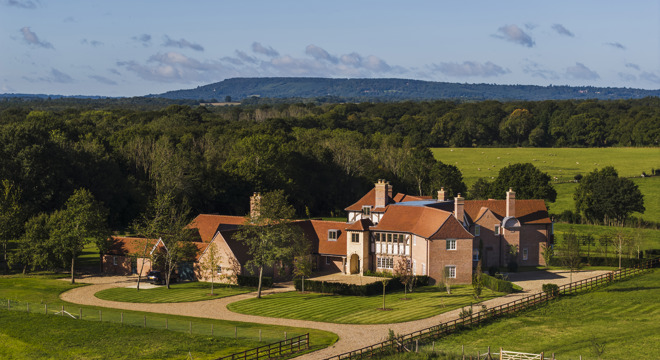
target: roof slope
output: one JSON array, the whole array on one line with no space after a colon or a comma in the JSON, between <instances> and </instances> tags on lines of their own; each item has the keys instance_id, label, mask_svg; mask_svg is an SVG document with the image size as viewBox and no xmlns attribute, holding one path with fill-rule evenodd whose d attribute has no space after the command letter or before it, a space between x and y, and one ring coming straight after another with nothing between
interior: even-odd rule
<instances>
[{"instance_id":1,"label":"roof slope","mask_svg":"<svg viewBox=\"0 0 660 360\"><path fill-rule=\"evenodd\" d=\"M306 220L304 221L296 222L303 230L307 240L311 242L313 248L311 252L316 252L320 254L329 254L341 256L345 256L346 254L347 240L346 229L348 225L346 222L328 221L320 220ZM328 230L337 230L338 234L338 237L336 241L328 241Z\"/></svg>"},{"instance_id":2,"label":"roof slope","mask_svg":"<svg viewBox=\"0 0 660 360\"><path fill-rule=\"evenodd\" d=\"M425 238L472 238L471 234L465 230L449 212L426 206L412 206L394 205L388 207L388 210L378 224L370 229L376 231L396 231L412 233Z\"/></svg>"},{"instance_id":3,"label":"roof slope","mask_svg":"<svg viewBox=\"0 0 660 360\"><path fill-rule=\"evenodd\" d=\"M157 239L151 239L136 237L127 237L113 236L107 240L110 244L107 253L111 255L122 255L122 256L138 254L143 254L146 244L147 248L147 253L150 252L158 241Z\"/></svg>"},{"instance_id":4,"label":"roof slope","mask_svg":"<svg viewBox=\"0 0 660 360\"><path fill-rule=\"evenodd\" d=\"M237 216L220 215L200 214L186 227L191 228L197 228L199 232L202 242L207 243L211 242L211 241L217 232L222 229L230 229L235 228L245 223L245 217Z\"/></svg>"},{"instance_id":5,"label":"roof slope","mask_svg":"<svg viewBox=\"0 0 660 360\"><path fill-rule=\"evenodd\" d=\"M551 222L544 200L540 199L534 199L532 200L515 200L515 217L519 220L521 224L550 224ZM467 200L465 203L465 212L469 217L471 222L476 221L483 213L482 208L488 208L501 221L506 215L506 200Z\"/></svg>"}]
</instances>

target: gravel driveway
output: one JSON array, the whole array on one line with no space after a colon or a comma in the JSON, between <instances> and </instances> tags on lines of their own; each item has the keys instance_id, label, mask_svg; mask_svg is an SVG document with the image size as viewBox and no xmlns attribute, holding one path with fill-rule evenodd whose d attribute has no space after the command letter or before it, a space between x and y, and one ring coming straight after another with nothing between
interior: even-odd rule
<instances>
[{"instance_id":1,"label":"gravel driveway","mask_svg":"<svg viewBox=\"0 0 660 360\"><path fill-rule=\"evenodd\" d=\"M369 325L339 324L300 320L274 318L240 314L229 311L226 307L229 303L255 297L257 293L249 293L213 300L184 303L172 303L150 304L118 302L98 299L93 295L99 291L114 287L129 287L135 285L137 277L103 276L105 277L89 277L78 279L79 283L89 283L93 285L71 289L61 294L61 299L72 303L120 309L196 317L310 328L328 331L338 334L339 339L333 346L299 357L301 359L317 359L336 355L380 342L386 338L390 328L400 335L423 329L458 317L460 309L455 310L425 319L401 323ZM524 289L522 293L509 294L498 298L492 299L476 305L485 305L489 308L509 302L534 293L540 292L542 284L551 283L562 285L569 282L569 271L553 271L519 272L509 275L509 279ZM602 274L609 271L581 271L573 273L573 281L580 280ZM291 284L262 292L263 295L279 292L293 291Z\"/></svg>"}]
</instances>

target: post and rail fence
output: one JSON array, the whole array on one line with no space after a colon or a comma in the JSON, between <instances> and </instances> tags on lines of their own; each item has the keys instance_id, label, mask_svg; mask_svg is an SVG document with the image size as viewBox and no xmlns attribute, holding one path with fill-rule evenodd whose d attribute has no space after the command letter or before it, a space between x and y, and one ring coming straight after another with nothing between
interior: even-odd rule
<instances>
[{"instance_id":1,"label":"post and rail fence","mask_svg":"<svg viewBox=\"0 0 660 360\"><path fill-rule=\"evenodd\" d=\"M309 333L267 345L262 346L216 359L217 360L249 360L270 359L274 359L303 351L309 349Z\"/></svg>"},{"instance_id":2,"label":"post and rail fence","mask_svg":"<svg viewBox=\"0 0 660 360\"><path fill-rule=\"evenodd\" d=\"M325 360L359 359L368 358L389 352L399 352L410 351L416 342L441 338L449 334L492 319L508 315L549 301L561 295L566 295L585 290L589 290L612 283L646 271L660 264L660 258L655 258L631 268L618 269L608 273L581 280L560 286L557 294L536 293L486 310L479 311L472 315L463 318L455 319L427 328L403 335L352 351L326 358Z\"/></svg>"}]
</instances>

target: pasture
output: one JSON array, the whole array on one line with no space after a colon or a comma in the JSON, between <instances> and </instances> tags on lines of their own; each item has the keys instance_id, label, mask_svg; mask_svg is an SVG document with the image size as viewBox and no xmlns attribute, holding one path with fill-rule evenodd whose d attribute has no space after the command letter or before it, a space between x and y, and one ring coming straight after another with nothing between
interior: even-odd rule
<instances>
[{"instance_id":1,"label":"pasture","mask_svg":"<svg viewBox=\"0 0 660 360\"><path fill-rule=\"evenodd\" d=\"M465 346L465 351L468 356L479 351L483 354L489 345L494 352L502 346L505 350L535 353L545 352L547 359L552 352L559 359L604 359L657 359L657 337L660 332L660 309L657 305L657 300L660 295L660 273L657 269L652 272L619 282L598 290L578 295L567 296L535 309L529 310L512 317L501 319L489 324L455 334L420 347L420 353L397 354L383 359L461 359L461 346ZM446 352L446 355L438 355L437 352ZM436 353L431 353L433 345Z\"/></svg>"},{"instance_id":2,"label":"pasture","mask_svg":"<svg viewBox=\"0 0 660 360\"><path fill-rule=\"evenodd\" d=\"M574 210L573 194L577 184L572 182L576 174L585 175L597 168L613 166L622 177L638 177L633 179L645 196L646 211L641 217L647 220L656 221L660 218L660 177L639 178L643 172L650 174L652 169L660 169L660 148L432 148L435 158L445 163L457 166L463 174L465 183L469 187L480 177L491 179L497 177L500 169L515 163L531 163L542 171L548 173L553 180L553 184L558 193L557 201L548 209L553 213L560 213L565 210Z\"/></svg>"},{"instance_id":3,"label":"pasture","mask_svg":"<svg viewBox=\"0 0 660 360\"><path fill-rule=\"evenodd\" d=\"M355 324L368 324L395 323L416 320L426 318L478 302L474 299L472 286L452 286L451 296L437 287L429 286L418 288L407 295L408 300L403 299L404 295L403 291L394 292L386 295L385 307L392 310L382 311L383 299L381 295L365 296L348 296L313 293L288 292L265 296L261 299L249 299L229 304L228 309L235 312L246 314L273 317L336 323ZM503 295L488 289L484 289L480 301L486 300Z\"/></svg>"},{"instance_id":4,"label":"pasture","mask_svg":"<svg viewBox=\"0 0 660 360\"><path fill-rule=\"evenodd\" d=\"M254 291L257 289L249 287L230 286L226 284L221 284L215 283L213 293L215 294L211 296L211 283L203 282L191 282L183 283L171 284L168 290L165 285L154 288L141 288L140 292L133 288L112 288L100 291L95 294L97 298L105 300L125 302L144 303L164 303L191 302L216 299Z\"/></svg>"}]
</instances>

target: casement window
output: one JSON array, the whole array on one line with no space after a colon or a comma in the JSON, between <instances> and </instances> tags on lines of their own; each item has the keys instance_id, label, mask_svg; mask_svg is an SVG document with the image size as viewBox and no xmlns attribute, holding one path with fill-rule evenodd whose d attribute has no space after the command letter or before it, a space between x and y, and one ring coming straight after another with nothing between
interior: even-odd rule
<instances>
[{"instance_id":1,"label":"casement window","mask_svg":"<svg viewBox=\"0 0 660 360\"><path fill-rule=\"evenodd\" d=\"M522 255L523 253L523 259L521 260L525 261L528 260L528 248L523 248Z\"/></svg>"},{"instance_id":2,"label":"casement window","mask_svg":"<svg viewBox=\"0 0 660 360\"><path fill-rule=\"evenodd\" d=\"M456 241L456 239L447 239L446 242L446 250L456 250L457 246Z\"/></svg>"},{"instance_id":3,"label":"casement window","mask_svg":"<svg viewBox=\"0 0 660 360\"><path fill-rule=\"evenodd\" d=\"M500 225L495 225L494 232L495 235L500 235L501 231L500 233Z\"/></svg>"},{"instance_id":4,"label":"casement window","mask_svg":"<svg viewBox=\"0 0 660 360\"><path fill-rule=\"evenodd\" d=\"M477 262L478 260L479 262L479 251L478 249L474 249L473 252L473 261Z\"/></svg>"},{"instance_id":5,"label":"casement window","mask_svg":"<svg viewBox=\"0 0 660 360\"><path fill-rule=\"evenodd\" d=\"M389 233L387 235L387 242L390 243L392 242L392 235L393 234Z\"/></svg>"},{"instance_id":6,"label":"casement window","mask_svg":"<svg viewBox=\"0 0 660 360\"><path fill-rule=\"evenodd\" d=\"M371 207L369 206L363 206L362 209L362 214L366 215L370 215L371 213Z\"/></svg>"},{"instance_id":7,"label":"casement window","mask_svg":"<svg viewBox=\"0 0 660 360\"><path fill-rule=\"evenodd\" d=\"M222 269L221 265L217 265L216 270L216 271L218 275L222 274Z\"/></svg>"},{"instance_id":8,"label":"casement window","mask_svg":"<svg viewBox=\"0 0 660 360\"><path fill-rule=\"evenodd\" d=\"M452 265L445 267L445 273L447 277L452 279L456 278L456 266Z\"/></svg>"},{"instance_id":9,"label":"casement window","mask_svg":"<svg viewBox=\"0 0 660 360\"><path fill-rule=\"evenodd\" d=\"M357 233L352 233L351 236L351 241L354 243L359 243L359 234Z\"/></svg>"},{"instance_id":10,"label":"casement window","mask_svg":"<svg viewBox=\"0 0 660 360\"><path fill-rule=\"evenodd\" d=\"M115 256L113 256L113 265L115 265L116 267L117 263L117 257Z\"/></svg>"},{"instance_id":11,"label":"casement window","mask_svg":"<svg viewBox=\"0 0 660 360\"><path fill-rule=\"evenodd\" d=\"M389 257L377 257L377 266L378 268L387 269L393 269L393 265L394 263L393 258Z\"/></svg>"},{"instance_id":12,"label":"casement window","mask_svg":"<svg viewBox=\"0 0 660 360\"><path fill-rule=\"evenodd\" d=\"M328 230L328 241L337 241L338 237L338 230Z\"/></svg>"},{"instance_id":13,"label":"casement window","mask_svg":"<svg viewBox=\"0 0 660 360\"><path fill-rule=\"evenodd\" d=\"M480 225L475 225L474 231L474 235L476 236L480 236Z\"/></svg>"}]
</instances>

